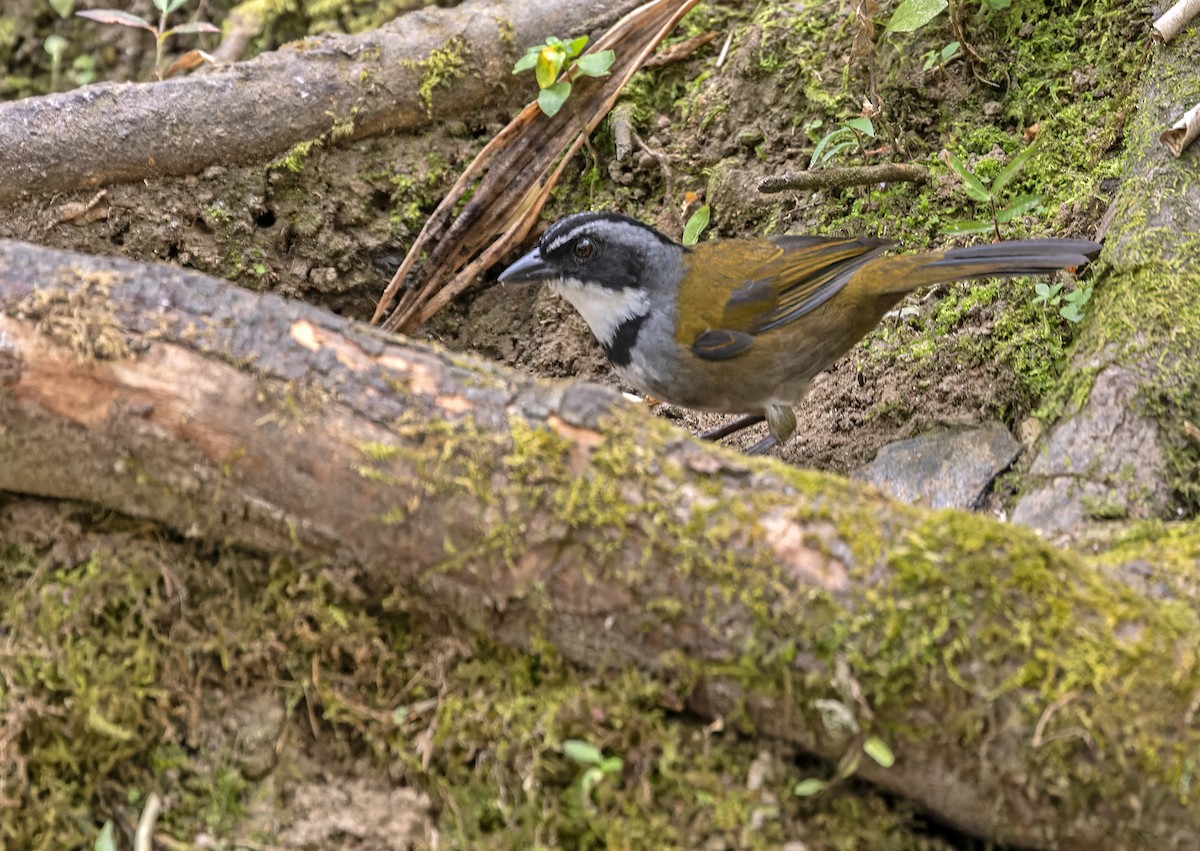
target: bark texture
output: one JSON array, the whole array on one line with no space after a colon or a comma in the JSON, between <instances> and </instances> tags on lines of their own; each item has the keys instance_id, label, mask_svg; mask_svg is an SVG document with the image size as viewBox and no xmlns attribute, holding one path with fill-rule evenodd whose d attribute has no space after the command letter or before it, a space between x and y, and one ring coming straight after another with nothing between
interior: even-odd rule
<instances>
[{"instance_id":1,"label":"bark texture","mask_svg":"<svg viewBox=\"0 0 1200 851\"><path fill-rule=\"evenodd\" d=\"M579 383L550 385L351 323L297 302L257 295L193 273L0 242L0 489L84 500L161 522L183 533L315 558L344 569L372 600L401 587L416 609L436 613L521 649L549 640L571 661L590 668L640 667L667 682L682 704L835 760L857 754L867 733L883 738L897 755L890 769L862 757L858 774L972 833L1029 848L1188 848L1200 828L1200 806L1188 792L1200 735L1194 721L1200 693L1200 621L1194 588L1195 554L1160 565L1151 588L1121 559L1090 562L985 518L894 506L866 487L701 445L601 388Z\"/></svg>"},{"instance_id":2,"label":"bark texture","mask_svg":"<svg viewBox=\"0 0 1200 851\"><path fill-rule=\"evenodd\" d=\"M423 127L433 121L458 117L518 90L530 90L530 79L511 75L512 64L526 46L541 43L547 36L586 32L640 5L636 0L591 0L569 3L540 0L518 3L472 0L454 8L412 12L375 31L356 35L312 37L250 60L152 84L102 83L55 95L0 104L0 203L31 193L49 193L170 175L196 174L211 165L251 162L276 156L298 142L319 138L355 139Z\"/></svg>"},{"instance_id":3,"label":"bark texture","mask_svg":"<svg viewBox=\"0 0 1200 851\"><path fill-rule=\"evenodd\" d=\"M1196 153L1176 160L1159 142L1158 131L1194 99L1196 67L1200 67L1200 42L1192 38L1161 49L1148 67L1137 109L1130 122L1128 152L1103 259L1109 267L1095 293L1096 307L1076 346L1065 391L1071 401L1061 419L1046 433L1030 470L1031 482L1014 513L1014 520L1053 533L1075 529L1092 520L1192 517L1200 503L1200 445L1190 436L1188 425L1200 421L1200 368L1194 355L1200 343L1200 312L1195 295L1200 284L1196 261L1200 254L1200 182L1196 178Z\"/></svg>"}]
</instances>

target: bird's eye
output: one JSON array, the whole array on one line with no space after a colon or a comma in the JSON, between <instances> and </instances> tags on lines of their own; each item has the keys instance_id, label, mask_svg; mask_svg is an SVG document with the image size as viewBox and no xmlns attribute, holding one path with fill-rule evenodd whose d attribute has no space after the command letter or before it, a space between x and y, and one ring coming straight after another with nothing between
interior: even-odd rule
<instances>
[{"instance_id":1,"label":"bird's eye","mask_svg":"<svg viewBox=\"0 0 1200 851\"><path fill-rule=\"evenodd\" d=\"M595 243L589 238L584 237L575 242L574 251L575 256L579 259L585 259L591 256L595 249Z\"/></svg>"}]
</instances>

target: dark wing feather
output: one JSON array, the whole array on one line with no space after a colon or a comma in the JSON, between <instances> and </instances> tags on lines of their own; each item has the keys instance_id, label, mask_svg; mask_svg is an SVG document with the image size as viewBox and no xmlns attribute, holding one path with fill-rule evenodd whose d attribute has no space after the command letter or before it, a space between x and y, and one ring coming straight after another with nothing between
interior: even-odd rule
<instances>
[{"instance_id":1,"label":"dark wing feather","mask_svg":"<svg viewBox=\"0 0 1200 851\"><path fill-rule=\"evenodd\" d=\"M892 245L893 241L870 238L850 239L782 236L773 240L782 250L780 256L758 273L759 280L769 282L775 294L773 305L758 314L751 327L753 333L762 333L800 318L823 304L839 292L857 270Z\"/></svg>"},{"instance_id":2,"label":"dark wing feather","mask_svg":"<svg viewBox=\"0 0 1200 851\"><path fill-rule=\"evenodd\" d=\"M724 360L732 358L748 350L753 343L753 336L747 333L721 329L704 331L697 335L692 345L693 353L699 357L708 360Z\"/></svg>"},{"instance_id":3,"label":"dark wing feather","mask_svg":"<svg viewBox=\"0 0 1200 851\"><path fill-rule=\"evenodd\" d=\"M742 354L752 347L755 336L804 316L837 294L857 270L891 245L890 241L864 238L848 239L811 236L782 236L767 240L725 240L699 244L688 252L689 269L678 295L679 311L682 318L677 333L679 342L690 346L695 355L706 360L725 360Z\"/></svg>"}]
</instances>

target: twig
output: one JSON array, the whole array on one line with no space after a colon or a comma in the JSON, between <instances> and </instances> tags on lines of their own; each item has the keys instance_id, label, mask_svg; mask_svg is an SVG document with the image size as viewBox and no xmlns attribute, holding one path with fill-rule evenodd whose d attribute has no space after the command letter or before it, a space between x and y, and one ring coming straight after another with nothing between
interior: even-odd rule
<instances>
[{"instance_id":1,"label":"twig","mask_svg":"<svg viewBox=\"0 0 1200 851\"><path fill-rule=\"evenodd\" d=\"M733 36L733 31L731 27L728 33L717 60L716 65L718 69L722 67L727 57L731 44Z\"/></svg>"},{"instance_id":2,"label":"twig","mask_svg":"<svg viewBox=\"0 0 1200 851\"><path fill-rule=\"evenodd\" d=\"M1153 38L1162 43L1168 42L1194 17L1200 13L1200 0L1178 0L1169 10L1152 23Z\"/></svg>"},{"instance_id":3,"label":"twig","mask_svg":"<svg viewBox=\"0 0 1200 851\"><path fill-rule=\"evenodd\" d=\"M134 838L134 851L152 851L155 825L161 809L161 800L157 793L152 792L148 797L138 822Z\"/></svg>"},{"instance_id":4,"label":"twig","mask_svg":"<svg viewBox=\"0 0 1200 851\"><path fill-rule=\"evenodd\" d=\"M922 166L899 163L887 163L870 166L831 168L794 172L763 178L757 186L761 193L775 193L791 189L802 190L822 190L837 189L880 182L906 182L923 183L929 179L929 171Z\"/></svg>"},{"instance_id":5,"label":"twig","mask_svg":"<svg viewBox=\"0 0 1200 851\"><path fill-rule=\"evenodd\" d=\"M615 151L615 157L618 162L627 161L632 151L633 121L635 109L632 103L627 101L621 101L610 113L610 128L613 135Z\"/></svg>"},{"instance_id":6,"label":"twig","mask_svg":"<svg viewBox=\"0 0 1200 851\"><path fill-rule=\"evenodd\" d=\"M1193 107L1171 127L1160 135L1160 139L1176 157L1180 157L1182 153L1200 134L1200 103Z\"/></svg>"}]
</instances>

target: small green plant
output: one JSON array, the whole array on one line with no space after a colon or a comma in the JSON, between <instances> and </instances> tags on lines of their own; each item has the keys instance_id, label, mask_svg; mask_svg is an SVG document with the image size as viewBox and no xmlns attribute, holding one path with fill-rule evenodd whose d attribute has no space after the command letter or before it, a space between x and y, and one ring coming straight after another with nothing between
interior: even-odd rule
<instances>
[{"instance_id":1,"label":"small green plant","mask_svg":"<svg viewBox=\"0 0 1200 851\"><path fill-rule=\"evenodd\" d=\"M115 832L113 822L109 820L104 824L95 841L93 847L93 851L117 851L118 846L116 840Z\"/></svg>"},{"instance_id":2,"label":"small green plant","mask_svg":"<svg viewBox=\"0 0 1200 851\"><path fill-rule=\"evenodd\" d=\"M1019 173L1037 148L1035 142L1013 158L990 183L973 172L956 156L948 151L942 151L941 159L961 178L965 193L974 201L988 205L991 221L966 221L954 223L943 230L948 233L962 234L983 232L993 230L996 238L1000 239L1000 225L1036 208L1043 199L1042 195L1033 194L1021 195L1003 207L998 207L998 201L1007 186Z\"/></svg>"},{"instance_id":3,"label":"small green plant","mask_svg":"<svg viewBox=\"0 0 1200 851\"><path fill-rule=\"evenodd\" d=\"M806 778L798 782L793 788L793 794L798 797L814 797L829 787L854 775L860 763L862 753L866 753L871 759L883 768L891 768L895 761L894 754L888 745L877 736L870 736L861 742L861 748L852 748L842 759L833 778L827 781L816 778Z\"/></svg>"},{"instance_id":4,"label":"small green plant","mask_svg":"<svg viewBox=\"0 0 1200 851\"><path fill-rule=\"evenodd\" d=\"M705 204L695 210L689 218L685 226L682 237L682 243L689 246L697 243L701 234L708 225L710 218L710 207Z\"/></svg>"},{"instance_id":5,"label":"small green plant","mask_svg":"<svg viewBox=\"0 0 1200 851\"><path fill-rule=\"evenodd\" d=\"M894 32L911 33L927 25L948 6L947 0L902 0L893 13L883 34L883 39Z\"/></svg>"},{"instance_id":6,"label":"small green plant","mask_svg":"<svg viewBox=\"0 0 1200 851\"><path fill-rule=\"evenodd\" d=\"M221 32L219 28L208 22L187 22L168 29L166 25L168 15L180 8L188 0L153 0L154 7L160 11L159 25L156 26L139 16L119 10L109 9L86 10L75 13L79 16L104 24L125 26L146 29L154 35L156 44L155 67L156 76L160 80L164 79L163 52L165 40L173 35L180 35ZM212 58L200 51L195 51L207 62Z\"/></svg>"},{"instance_id":7,"label":"small green plant","mask_svg":"<svg viewBox=\"0 0 1200 851\"><path fill-rule=\"evenodd\" d=\"M1049 283L1041 282L1035 285L1035 295L1032 303L1042 305L1043 311L1052 308L1057 308L1059 315L1068 322L1077 323L1083 320L1083 309L1092 297L1092 286L1078 283L1070 292L1063 293L1064 286L1062 282Z\"/></svg>"},{"instance_id":8,"label":"small green plant","mask_svg":"<svg viewBox=\"0 0 1200 851\"><path fill-rule=\"evenodd\" d=\"M51 91L58 91L61 76L62 60L69 45L68 41L63 37L53 33L44 40L44 48L51 60Z\"/></svg>"},{"instance_id":9,"label":"small green plant","mask_svg":"<svg viewBox=\"0 0 1200 851\"><path fill-rule=\"evenodd\" d=\"M580 56L589 39L586 35L567 41L554 37L548 37L545 43L529 48L514 66L512 74L517 74L533 68L539 89L538 104L542 112L550 118L560 110L570 93L572 81L579 76L601 77L607 75L615 59L615 52L607 50ZM573 63L564 79L559 79L564 67Z\"/></svg>"},{"instance_id":10,"label":"small green plant","mask_svg":"<svg viewBox=\"0 0 1200 851\"><path fill-rule=\"evenodd\" d=\"M563 741L561 749L566 756L585 768L573 787L577 785L580 796L580 803L585 809L591 806L591 796L594 789L608 776L618 774L624 769L623 760L618 757L604 757L600 750L586 741L575 739L568 739Z\"/></svg>"},{"instance_id":11,"label":"small green plant","mask_svg":"<svg viewBox=\"0 0 1200 851\"><path fill-rule=\"evenodd\" d=\"M931 50L924 54L923 70L928 71L935 68L943 68L953 59L960 55L961 50L961 45L959 41L952 41L940 50Z\"/></svg>"},{"instance_id":12,"label":"small green plant","mask_svg":"<svg viewBox=\"0 0 1200 851\"><path fill-rule=\"evenodd\" d=\"M857 145L866 159L866 153L862 141L864 137L874 139L876 135L871 119L864 117L858 117L849 120L828 133L817 142L810 161L810 168L815 168L828 163L836 155L845 149Z\"/></svg>"}]
</instances>

